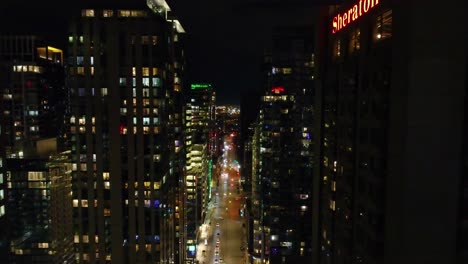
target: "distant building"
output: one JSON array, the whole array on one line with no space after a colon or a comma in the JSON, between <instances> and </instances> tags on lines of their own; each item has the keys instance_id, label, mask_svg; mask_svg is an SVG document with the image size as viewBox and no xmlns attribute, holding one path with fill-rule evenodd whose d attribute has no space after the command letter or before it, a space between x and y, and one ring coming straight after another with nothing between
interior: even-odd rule
<instances>
[{"instance_id":1,"label":"distant building","mask_svg":"<svg viewBox=\"0 0 468 264\"><path fill-rule=\"evenodd\" d=\"M310 33L313 29L306 27L277 28L274 35L271 48L265 57L265 65L266 91L262 97L251 145L252 157L252 192L251 215L253 219L251 229L251 253L253 263L309 263L312 255L312 196L313 149L315 136L313 130L314 107L313 103L314 89L313 71L314 67L313 39Z\"/></svg>"},{"instance_id":2,"label":"distant building","mask_svg":"<svg viewBox=\"0 0 468 264\"><path fill-rule=\"evenodd\" d=\"M211 197L211 188L212 180L207 176L211 175L212 151L214 148L213 140L210 136L213 132L215 116L215 108L216 94L211 84L200 83L190 84L190 89L187 93L187 98L185 110L185 136L187 160L186 161L185 191L186 195L185 214L186 228L186 246L188 254L186 258L194 260L196 253L198 230L207 216L206 211L208 203Z\"/></svg>"},{"instance_id":3,"label":"distant building","mask_svg":"<svg viewBox=\"0 0 468 264\"><path fill-rule=\"evenodd\" d=\"M314 251L319 253L317 263L329 264L348 263L386 264L433 263L468 263L467 205L466 134L467 50L466 23L460 24L457 18L466 14L466 6L454 8L456 1L409 4L403 1L346 1L345 5L326 8L321 15L317 39L320 47L317 76L320 81L321 123L320 155L315 159L322 165L318 176L321 182L319 247Z\"/></svg>"},{"instance_id":4,"label":"distant building","mask_svg":"<svg viewBox=\"0 0 468 264\"><path fill-rule=\"evenodd\" d=\"M74 18L69 30L68 84L71 91L70 142L73 171L73 199L76 258L79 263L181 263L185 256L182 248L184 227L181 218L183 158L182 118L183 38L184 31L179 22L170 15L170 8L165 1L153 0L149 1L90 1L80 3L81 9Z\"/></svg>"},{"instance_id":5,"label":"distant building","mask_svg":"<svg viewBox=\"0 0 468 264\"><path fill-rule=\"evenodd\" d=\"M222 153L223 149L223 136L232 134L236 136L239 134L240 130L239 121L240 123L240 110L239 106L231 105L220 105L216 106L215 123L214 134L210 137L213 137L214 144L213 145L214 150L213 151L215 157L219 157ZM238 137L234 138L237 139Z\"/></svg>"}]
</instances>

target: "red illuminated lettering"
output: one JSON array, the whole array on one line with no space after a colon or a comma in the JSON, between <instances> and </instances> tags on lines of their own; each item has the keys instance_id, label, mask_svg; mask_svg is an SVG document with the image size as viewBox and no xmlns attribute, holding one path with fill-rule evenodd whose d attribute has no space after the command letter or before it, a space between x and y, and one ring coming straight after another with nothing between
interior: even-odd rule
<instances>
[{"instance_id":1,"label":"red illuminated lettering","mask_svg":"<svg viewBox=\"0 0 468 264\"><path fill-rule=\"evenodd\" d=\"M370 0L364 0L364 11L366 14L369 10L370 6L370 3L371 5Z\"/></svg>"},{"instance_id":2,"label":"red illuminated lettering","mask_svg":"<svg viewBox=\"0 0 468 264\"><path fill-rule=\"evenodd\" d=\"M284 92L285 91L284 87L279 86L277 87L273 87L271 91L276 94L279 94Z\"/></svg>"},{"instance_id":3,"label":"red illuminated lettering","mask_svg":"<svg viewBox=\"0 0 468 264\"><path fill-rule=\"evenodd\" d=\"M338 29L339 31L342 27L343 29L343 21L341 15L338 15Z\"/></svg>"},{"instance_id":4,"label":"red illuminated lettering","mask_svg":"<svg viewBox=\"0 0 468 264\"><path fill-rule=\"evenodd\" d=\"M332 24L332 33L335 33L361 17L364 14L368 12L373 8L381 2L378 0L359 0L359 4L358 2L345 12L338 14L333 17Z\"/></svg>"},{"instance_id":5,"label":"red illuminated lettering","mask_svg":"<svg viewBox=\"0 0 468 264\"><path fill-rule=\"evenodd\" d=\"M337 19L336 15L333 19L332 27L333 25L332 33L334 33L338 31Z\"/></svg>"},{"instance_id":6,"label":"red illuminated lettering","mask_svg":"<svg viewBox=\"0 0 468 264\"><path fill-rule=\"evenodd\" d=\"M360 0L359 3L359 16L363 15L362 14L362 0Z\"/></svg>"},{"instance_id":7,"label":"red illuminated lettering","mask_svg":"<svg viewBox=\"0 0 468 264\"><path fill-rule=\"evenodd\" d=\"M353 10L353 14L352 18L353 22L355 20L357 20L358 16L359 18L358 11L358 6L356 5L354 5Z\"/></svg>"}]
</instances>

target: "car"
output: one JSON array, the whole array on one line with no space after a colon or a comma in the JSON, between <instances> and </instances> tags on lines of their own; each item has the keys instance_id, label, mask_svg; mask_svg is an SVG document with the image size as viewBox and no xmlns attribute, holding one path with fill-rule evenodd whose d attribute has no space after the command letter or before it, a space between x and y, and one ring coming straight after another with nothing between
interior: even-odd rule
<instances>
[{"instance_id":1,"label":"car","mask_svg":"<svg viewBox=\"0 0 468 264\"><path fill-rule=\"evenodd\" d=\"M218 223L216 223L216 227L219 227L221 225Z\"/></svg>"},{"instance_id":2,"label":"car","mask_svg":"<svg viewBox=\"0 0 468 264\"><path fill-rule=\"evenodd\" d=\"M219 263L218 259L215 259L214 263L217 264Z\"/></svg>"},{"instance_id":3,"label":"car","mask_svg":"<svg viewBox=\"0 0 468 264\"><path fill-rule=\"evenodd\" d=\"M223 259L221 257L219 260L219 263L223 263Z\"/></svg>"}]
</instances>

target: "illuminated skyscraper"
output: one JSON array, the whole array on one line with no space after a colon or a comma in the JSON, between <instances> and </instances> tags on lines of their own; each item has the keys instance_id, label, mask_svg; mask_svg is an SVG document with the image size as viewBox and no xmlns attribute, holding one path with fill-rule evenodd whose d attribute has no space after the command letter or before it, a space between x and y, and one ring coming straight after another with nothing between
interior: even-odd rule
<instances>
[{"instance_id":1,"label":"illuminated skyscraper","mask_svg":"<svg viewBox=\"0 0 468 264\"><path fill-rule=\"evenodd\" d=\"M466 15L466 6L454 9L455 1L410 4L400 1L355 1L325 9L320 19L318 40L320 47L317 76L321 81L320 91L322 126L320 155L316 160L320 162L321 195L318 200L320 204L319 260L315 263L331 264L352 263L380 264L439 263L468 263L467 134L467 30L466 23L459 23L457 18Z\"/></svg>"},{"instance_id":2,"label":"illuminated skyscraper","mask_svg":"<svg viewBox=\"0 0 468 264\"><path fill-rule=\"evenodd\" d=\"M196 255L196 249L198 229L205 218L207 205L210 198L211 186L211 179L207 176L210 175L211 150L212 142L210 136L213 130L214 119L215 115L215 92L211 84L191 84L187 97L185 112L186 153L187 154L185 184L186 188L185 203L186 201L184 218L186 222L186 238L187 258L194 258Z\"/></svg>"},{"instance_id":3,"label":"illuminated skyscraper","mask_svg":"<svg viewBox=\"0 0 468 264\"><path fill-rule=\"evenodd\" d=\"M312 202L312 182L314 134L313 130L314 108L313 101L314 89L313 72L314 62L313 45L310 28L295 27L276 29L270 52L265 57L266 92L261 98L259 115L255 124L251 147L252 155L252 192L251 215L253 219L249 228L251 237L251 253L254 263L262 263L266 260L270 263L309 263L312 255Z\"/></svg>"},{"instance_id":4,"label":"illuminated skyscraper","mask_svg":"<svg viewBox=\"0 0 468 264\"><path fill-rule=\"evenodd\" d=\"M183 51L179 41L184 32L178 21L169 17L170 7L162 0L146 1L103 1L83 2L79 17L75 18L70 28L69 41L69 83L72 99L70 125L73 172L74 240L76 244L76 258L81 263L178 263L180 251L178 247L182 229L178 220L180 207L179 178L183 168L178 158L183 147L180 107L183 65Z\"/></svg>"},{"instance_id":5,"label":"illuminated skyscraper","mask_svg":"<svg viewBox=\"0 0 468 264\"><path fill-rule=\"evenodd\" d=\"M65 129L63 123L66 107L68 105L67 96L64 85L63 51L53 47L44 40L36 36L23 35L19 36L12 35L0 37L0 60L3 74L0 78L0 82L3 86L0 91L2 95L4 148L6 157L20 158L30 152L35 152L34 140L42 138L62 136ZM59 146L62 140L58 140Z\"/></svg>"},{"instance_id":6,"label":"illuminated skyscraper","mask_svg":"<svg viewBox=\"0 0 468 264\"><path fill-rule=\"evenodd\" d=\"M8 213L9 225L11 229L9 246L10 254L9 263L41 263L45 264L52 263L75 263L73 248L71 182L71 164L68 160L68 153L57 154L55 139L37 140L37 152L22 158L8 158L5 163L8 184L6 209Z\"/></svg>"},{"instance_id":7,"label":"illuminated skyscraper","mask_svg":"<svg viewBox=\"0 0 468 264\"><path fill-rule=\"evenodd\" d=\"M0 164L0 226L11 227L1 231L0 240L1 260L6 261L4 248L8 250L10 256L7 261L14 263L56 263L71 262L73 254L71 231L62 221L71 221L71 203L65 203L71 190L67 184L58 184L52 183L48 165L49 157L37 151L44 142L49 142L53 149L52 154L63 149L65 109L68 103L64 85L63 56L62 50L49 46L48 42L37 36L27 35L11 35L0 37L0 68L3 73L0 78L1 109L0 116L1 137ZM40 180L28 178L29 173L41 173ZM61 210L64 214L61 220L54 215L54 211ZM66 183L68 176L64 172L61 179Z\"/></svg>"}]
</instances>

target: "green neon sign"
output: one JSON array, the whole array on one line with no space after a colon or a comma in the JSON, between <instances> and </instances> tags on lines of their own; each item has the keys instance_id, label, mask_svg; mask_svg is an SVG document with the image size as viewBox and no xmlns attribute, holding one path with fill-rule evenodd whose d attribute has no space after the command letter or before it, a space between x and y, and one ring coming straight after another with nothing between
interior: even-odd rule
<instances>
[{"instance_id":1,"label":"green neon sign","mask_svg":"<svg viewBox=\"0 0 468 264\"><path fill-rule=\"evenodd\" d=\"M210 89L212 88L211 84L203 84L199 83L197 84L191 84L191 88L192 90L199 89Z\"/></svg>"},{"instance_id":2,"label":"green neon sign","mask_svg":"<svg viewBox=\"0 0 468 264\"><path fill-rule=\"evenodd\" d=\"M208 166L208 184L209 192L208 190L209 198L207 199L211 199L212 185L212 160L210 160Z\"/></svg>"}]
</instances>

